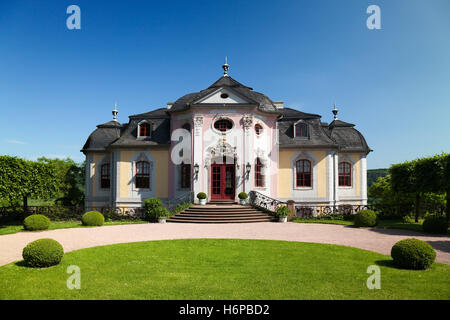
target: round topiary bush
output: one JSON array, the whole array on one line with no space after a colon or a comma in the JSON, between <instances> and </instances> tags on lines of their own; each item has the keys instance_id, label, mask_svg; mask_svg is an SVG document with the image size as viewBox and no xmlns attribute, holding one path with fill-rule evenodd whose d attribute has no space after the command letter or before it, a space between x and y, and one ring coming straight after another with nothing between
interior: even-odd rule
<instances>
[{"instance_id":1,"label":"round topiary bush","mask_svg":"<svg viewBox=\"0 0 450 320\"><path fill-rule=\"evenodd\" d=\"M199 192L197 195L197 197L199 200L206 199L207 196L206 193L202 192Z\"/></svg>"},{"instance_id":2,"label":"round topiary bush","mask_svg":"<svg viewBox=\"0 0 450 320\"><path fill-rule=\"evenodd\" d=\"M27 266L40 268L47 267L59 264L64 254L63 248L60 243L55 240L51 239L40 239L32 242L27 245L23 250L22 254L24 261Z\"/></svg>"},{"instance_id":3,"label":"round topiary bush","mask_svg":"<svg viewBox=\"0 0 450 320\"><path fill-rule=\"evenodd\" d=\"M49 228L50 222L50 218L49 220L46 216L39 214L33 214L25 218L23 223L26 230L32 231L41 230L45 230Z\"/></svg>"},{"instance_id":4,"label":"round topiary bush","mask_svg":"<svg viewBox=\"0 0 450 320\"><path fill-rule=\"evenodd\" d=\"M104 223L104 217L100 212L96 211L90 211L83 214L83 215L81 219L82 220L82 224L86 226L102 226Z\"/></svg>"},{"instance_id":5,"label":"round topiary bush","mask_svg":"<svg viewBox=\"0 0 450 320\"><path fill-rule=\"evenodd\" d=\"M248 198L248 194L245 192L241 192L238 194L238 198L241 199L246 199Z\"/></svg>"},{"instance_id":6,"label":"round topiary bush","mask_svg":"<svg viewBox=\"0 0 450 320\"><path fill-rule=\"evenodd\" d=\"M426 242L413 238L408 238L398 242L392 247L391 251L391 255L394 261L394 264L401 268L412 269L426 269L430 267L433 263L436 257L436 253L430 244Z\"/></svg>"},{"instance_id":7,"label":"round topiary bush","mask_svg":"<svg viewBox=\"0 0 450 320\"><path fill-rule=\"evenodd\" d=\"M431 215L430 216L426 216L422 225L423 230L426 232L431 233L446 234L448 231L448 223L445 216L441 216Z\"/></svg>"},{"instance_id":8,"label":"round topiary bush","mask_svg":"<svg viewBox=\"0 0 450 320\"><path fill-rule=\"evenodd\" d=\"M354 220L354 225L358 227L372 227L376 225L377 223L377 216L375 212L371 210L361 210L355 215Z\"/></svg>"}]
</instances>

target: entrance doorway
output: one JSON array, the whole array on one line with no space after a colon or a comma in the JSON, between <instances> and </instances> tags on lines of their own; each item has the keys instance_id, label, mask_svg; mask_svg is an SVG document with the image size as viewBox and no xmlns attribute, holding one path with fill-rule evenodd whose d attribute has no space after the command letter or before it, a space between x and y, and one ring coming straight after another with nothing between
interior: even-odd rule
<instances>
[{"instance_id":1,"label":"entrance doorway","mask_svg":"<svg viewBox=\"0 0 450 320\"><path fill-rule=\"evenodd\" d=\"M235 196L235 164L220 164L213 163L211 166L211 200L234 200Z\"/></svg>"}]
</instances>

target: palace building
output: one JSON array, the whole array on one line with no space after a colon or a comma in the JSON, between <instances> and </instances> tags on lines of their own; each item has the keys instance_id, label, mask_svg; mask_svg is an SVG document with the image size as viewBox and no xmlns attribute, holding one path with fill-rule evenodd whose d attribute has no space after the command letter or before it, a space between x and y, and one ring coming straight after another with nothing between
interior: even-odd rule
<instances>
[{"instance_id":1,"label":"palace building","mask_svg":"<svg viewBox=\"0 0 450 320\"><path fill-rule=\"evenodd\" d=\"M188 93L165 107L144 113L129 116L129 123L121 124L116 120L117 108L113 109L113 120L100 125L91 133L82 150L86 157L86 207L141 207L143 199L157 197L166 202L176 199L191 198L199 192L206 192L208 200L235 200L240 192L256 191L268 197L282 201L293 200L297 203L316 205L363 205L367 204L366 157L371 150L362 135L353 124L338 120L336 105L333 110L334 120L329 124L321 121L321 116L285 107L282 101L275 101L232 78L228 73L229 66L226 62L223 66L224 75L208 87L198 92Z\"/></svg>"}]
</instances>

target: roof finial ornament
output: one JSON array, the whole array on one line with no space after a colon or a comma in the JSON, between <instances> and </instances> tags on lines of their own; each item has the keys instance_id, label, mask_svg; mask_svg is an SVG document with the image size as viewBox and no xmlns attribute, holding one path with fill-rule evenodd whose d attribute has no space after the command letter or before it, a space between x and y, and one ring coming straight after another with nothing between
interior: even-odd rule
<instances>
[{"instance_id":1,"label":"roof finial ornament","mask_svg":"<svg viewBox=\"0 0 450 320\"><path fill-rule=\"evenodd\" d=\"M117 116L118 112L117 107L117 103L115 102L114 106L114 110L112 112L113 117L113 121L116 121L117 123Z\"/></svg>"},{"instance_id":2,"label":"roof finial ornament","mask_svg":"<svg viewBox=\"0 0 450 320\"><path fill-rule=\"evenodd\" d=\"M227 63L227 55L225 58L225 63L226 64L222 65L222 67L224 70L224 76L228 76L229 65Z\"/></svg>"},{"instance_id":3,"label":"roof finial ornament","mask_svg":"<svg viewBox=\"0 0 450 320\"><path fill-rule=\"evenodd\" d=\"M336 107L336 103L334 103L334 110L333 108L332 112L334 115L334 120L338 120L337 116L338 112L338 109Z\"/></svg>"}]
</instances>

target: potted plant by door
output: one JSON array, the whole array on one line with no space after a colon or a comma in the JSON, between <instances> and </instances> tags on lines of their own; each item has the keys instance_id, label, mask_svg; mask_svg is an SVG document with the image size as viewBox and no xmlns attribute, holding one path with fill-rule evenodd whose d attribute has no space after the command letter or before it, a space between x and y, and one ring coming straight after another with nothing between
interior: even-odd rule
<instances>
[{"instance_id":1,"label":"potted plant by door","mask_svg":"<svg viewBox=\"0 0 450 320\"><path fill-rule=\"evenodd\" d=\"M158 219L158 222L161 223L166 223L167 218L169 218L171 214L170 213L167 209L163 207L160 207L155 209L155 215Z\"/></svg>"},{"instance_id":2,"label":"potted plant by door","mask_svg":"<svg viewBox=\"0 0 450 320\"><path fill-rule=\"evenodd\" d=\"M290 211L288 207L286 206L281 206L276 209L276 215L279 219L279 222L283 222L283 223L287 222L287 218L290 213Z\"/></svg>"},{"instance_id":3,"label":"potted plant by door","mask_svg":"<svg viewBox=\"0 0 450 320\"><path fill-rule=\"evenodd\" d=\"M200 205L206 205L206 200L207 196L206 193L202 192L199 192L197 195L198 200L199 198Z\"/></svg>"},{"instance_id":4,"label":"potted plant by door","mask_svg":"<svg viewBox=\"0 0 450 320\"><path fill-rule=\"evenodd\" d=\"M247 202L248 194L244 192L240 192L238 196L239 200L239 204L241 205L245 205Z\"/></svg>"}]
</instances>

